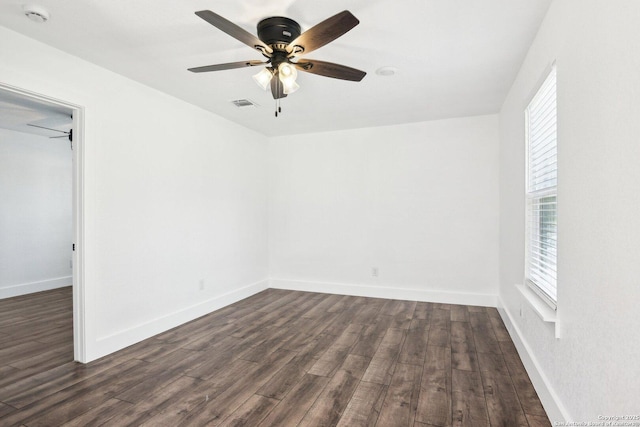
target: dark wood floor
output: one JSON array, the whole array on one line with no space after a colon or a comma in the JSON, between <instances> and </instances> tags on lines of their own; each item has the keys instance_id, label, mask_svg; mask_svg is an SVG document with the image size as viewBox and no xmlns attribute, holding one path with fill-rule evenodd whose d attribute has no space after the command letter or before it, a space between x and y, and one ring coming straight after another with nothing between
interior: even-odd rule
<instances>
[{"instance_id":1,"label":"dark wood floor","mask_svg":"<svg viewBox=\"0 0 640 427\"><path fill-rule=\"evenodd\" d=\"M33 375L64 364L73 361L72 306L72 297L71 286L48 291L0 300L0 390ZM1 403L0 404L0 416L10 410ZM0 402L5 402L1 397Z\"/></svg>"},{"instance_id":2,"label":"dark wood floor","mask_svg":"<svg viewBox=\"0 0 640 427\"><path fill-rule=\"evenodd\" d=\"M181 425L268 426L509 426L550 426L549 422L496 309L488 308L354 297L276 290L271 289L84 366L71 361L71 297L69 289L0 301L0 426L177 426Z\"/></svg>"}]
</instances>

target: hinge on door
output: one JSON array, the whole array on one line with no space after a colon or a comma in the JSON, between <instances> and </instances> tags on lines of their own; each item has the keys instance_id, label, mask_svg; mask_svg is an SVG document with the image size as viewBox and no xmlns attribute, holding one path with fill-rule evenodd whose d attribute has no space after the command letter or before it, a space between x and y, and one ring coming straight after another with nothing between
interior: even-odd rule
<instances>
[{"instance_id":1,"label":"hinge on door","mask_svg":"<svg viewBox=\"0 0 640 427\"><path fill-rule=\"evenodd\" d=\"M72 251L75 251L75 244L76 243L72 244Z\"/></svg>"}]
</instances>

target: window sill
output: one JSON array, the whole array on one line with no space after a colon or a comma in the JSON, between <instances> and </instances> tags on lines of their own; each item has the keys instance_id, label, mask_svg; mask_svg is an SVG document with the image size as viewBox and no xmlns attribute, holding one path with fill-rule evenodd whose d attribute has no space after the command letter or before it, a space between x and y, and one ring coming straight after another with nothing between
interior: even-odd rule
<instances>
[{"instance_id":1,"label":"window sill","mask_svg":"<svg viewBox=\"0 0 640 427\"><path fill-rule=\"evenodd\" d=\"M557 321L557 313L543 301L542 301L538 295L537 295L525 285L518 284L516 287L535 312L544 322L553 323L555 324Z\"/></svg>"}]
</instances>

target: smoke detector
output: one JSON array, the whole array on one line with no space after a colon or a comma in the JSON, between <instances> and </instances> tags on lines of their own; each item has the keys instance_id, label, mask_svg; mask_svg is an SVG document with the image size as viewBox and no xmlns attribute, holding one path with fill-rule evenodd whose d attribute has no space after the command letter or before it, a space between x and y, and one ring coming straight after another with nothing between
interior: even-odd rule
<instances>
[{"instance_id":1,"label":"smoke detector","mask_svg":"<svg viewBox=\"0 0 640 427\"><path fill-rule=\"evenodd\" d=\"M398 73L398 69L394 67L390 66L385 66L376 70L376 74L380 76L386 77L390 77L395 75Z\"/></svg>"},{"instance_id":2,"label":"smoke detector","mask_svg":"<svg viewBox=\"0 0 640 427\"><path fill-rule=\"evenodd\" d=\"M50 15L48 11L42 7L37 5L25 5L23 8L26 17L35 22L39 23L43 23L49 20Z\"/></svg>"}]
</instances>

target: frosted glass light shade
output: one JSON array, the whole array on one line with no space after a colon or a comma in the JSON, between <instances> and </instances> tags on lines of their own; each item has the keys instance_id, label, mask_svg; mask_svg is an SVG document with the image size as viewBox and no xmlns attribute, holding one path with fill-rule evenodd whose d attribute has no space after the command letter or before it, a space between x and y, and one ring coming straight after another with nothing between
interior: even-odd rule
<instances>
[{"instance_id":1,"label":"frosted glass light shade","mask_svg":"<svg viewBox=\"0 0 640 427\"><path fill-rule=\"evenodd\" d=\"M300 87L294 80L290 80L285 83L283 83L283 93L288 95L293 93L299 89Z\"/></svg>"},{"instance_id":2,"label":"frosted glass light shade","mask_svg":"<svg viewBox=\"0 0 640 427\"><path fill-rule=\"evenodd\" d=\"M279 78L283 85L283 92L288 95L297 91L300 87L296 82L297 75L297 71L295 67L288 63L284 62L278 66L278 74Z\"/></svg>"},{"instance_id":3,"label":"frosted glass light shade","mask_svg":"<svg viewBox=\"0 0 640 427\"><path fill-rule=\"evenodd\" d=\"M268 68L263 68L261 71L253 76L254 81L264 90L267 90L270 84L270 82L273 76L271 72Z\"/></svg>"}]
</instances>

